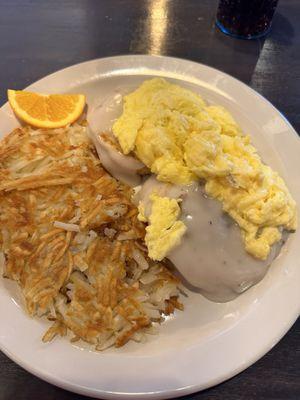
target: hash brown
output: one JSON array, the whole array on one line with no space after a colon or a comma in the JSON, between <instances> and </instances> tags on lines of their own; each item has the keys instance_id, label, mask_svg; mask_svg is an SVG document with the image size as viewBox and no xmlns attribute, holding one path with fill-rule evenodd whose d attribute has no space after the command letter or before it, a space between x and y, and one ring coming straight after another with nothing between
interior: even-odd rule
<instances>
[{"instance_id":1,"label":"hash brown","mask_svg":"<svg viewBox=\"0 0 300 400\"><path fill-rule=\"evenodd\" d=\"M144 243L145 227L137 218L138 211L131 201L132 190L111 177L102 166L87 135L85 123L58 129L34 129L27 126L15 130L0 142L0 216L1 222L0 247L4 255L3 276L17 282L22 291L28 313L32 316L45 316L53 323L42 339L49 342L57 335L65 335L70 331L72 342L81 339L92 344L98 351L113 345L120 347L130 339L141 341L145 339L145 334L153 329L153 323L163 321L163 314L171 313L182 306L178 299L179 293L179 282L163 264L149 260Z\"/></svg>"}]
</instances>

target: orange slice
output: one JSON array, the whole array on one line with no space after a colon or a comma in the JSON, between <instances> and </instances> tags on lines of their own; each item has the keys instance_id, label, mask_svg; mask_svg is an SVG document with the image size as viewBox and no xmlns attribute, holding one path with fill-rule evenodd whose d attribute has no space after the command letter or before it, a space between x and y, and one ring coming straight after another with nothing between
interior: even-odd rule
<instances>
[{"instance_id":1,"label":"orange slice","mask_svg":"<svg viewBox=\"0 0 300 400\"><path fill-rule=\"evenodd\" d=\"M56 128L63 127L75 121L82 113L85 106L85 96L81 94L55 94L47 95L23 91L8 90L8 98L10 105L17 116L26 123L38 128Z\"/></svg>"}]
</instances>

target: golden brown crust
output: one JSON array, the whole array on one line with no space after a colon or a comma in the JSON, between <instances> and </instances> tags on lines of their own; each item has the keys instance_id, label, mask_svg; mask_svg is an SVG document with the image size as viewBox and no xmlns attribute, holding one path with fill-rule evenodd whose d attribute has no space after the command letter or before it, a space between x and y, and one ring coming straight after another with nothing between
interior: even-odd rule
<instances>
[{"instance_id":1,"label":"golden brown crust","mask_svg":"<svg viewBox=\"0 0 300 400\"><path fill-rule=\"evenodd\" d=\"M158 308L161 312L173 312L178 305L174 299L167 302L156 294L165 287L176 293L177 281L163 265L155 265L148 259L143 246L144 226L137 218L137 209L131 202L131 189L115 180L102 168L88 139L83 126L75 125L71 128L51 130L32 129L27 127L15 130L0 143L0 216L1 220L0 245L6 257L4 276L17 281L24 295L27 310L31 316L45 315L54 323L43 337L44 341L52 340L55 335L65 335L68 329L74 333L74 340L80 338L102 349L108 344L123 345L139 331L145 331L154 321L161 320L161 315L150 317L146 307ZM145 272L136 262L136 252L143 255L149 266ZM150 272L154 277L150 283L144 284L139 279Z\"/></svg>"}]
</instances>

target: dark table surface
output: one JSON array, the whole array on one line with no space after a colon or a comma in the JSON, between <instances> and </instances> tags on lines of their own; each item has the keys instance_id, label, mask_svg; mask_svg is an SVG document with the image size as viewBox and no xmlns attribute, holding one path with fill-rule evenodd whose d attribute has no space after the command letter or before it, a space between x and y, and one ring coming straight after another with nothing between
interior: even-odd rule
<instances>
[{"instance_id":1,"label":"dark table surface","mask_svg":"<svg viewBox=\"0 0 300 400\"><path fill-rule=\"evenodd\" d=\"M300 0L281 0L269 35L264 39L249 41L233 39L222 34L215 28L214 23L217 1L213 0L27 0L0 0L0 104L6 102L6 88L21 89L45 75L72 64L100 57L132 53L161 54L194 60L214 67L226 72L248 84L272 102L285 115L299 133L300 131ZM230 380L214 388L186 397L186 399L220 399L224 400L247 399L300 399L300 319L286 335L269 353L247 370ZM84 399L84 397L67 392L42 381L31 375L0 353L0 400L17 399ZM167 29L162 32L160 22L167 18Z\"/></svg>"}]
</instances>

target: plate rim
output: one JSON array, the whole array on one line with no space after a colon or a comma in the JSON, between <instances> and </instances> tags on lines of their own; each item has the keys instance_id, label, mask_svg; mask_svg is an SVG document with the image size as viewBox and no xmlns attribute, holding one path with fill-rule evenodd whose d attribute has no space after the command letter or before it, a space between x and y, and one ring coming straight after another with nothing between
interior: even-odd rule
<instances>
[{"instance_id":1,"label":"plate rim","mask_svg":"<svg viewBox=\"0 0 300 400\"><path fill-rule=\"evenodd\" d=\"M110 60L122 58L130 58L135 57L139 58L152 59L156 58L159 59L168 59L177 61L181 62L185 62L199 66L199 65L215 72L220 73L225 76L236 81L245 88L254 94L273 108L273 110L279 113L281 117L289 126L293 131L297 138L300 138L296 130L292 124L284 114L278 108L273 105L273 103L264 96L247 84L241 80L233 76L228 73L223 71L204 63L191 60L184 58L169 56L160 55L154 54L140 54L136 53L134 54L122 54L118 55L95 58L70 65L61 69L58 69L30 84L23 89L19 90L24 90L28 89L37 84L41 83L45 78L49 78L55 74L65 72L70 69L101 60ZM0 109L5 106L8 105L8 101L0 105Z\"/></svg>"}]
</instances>

